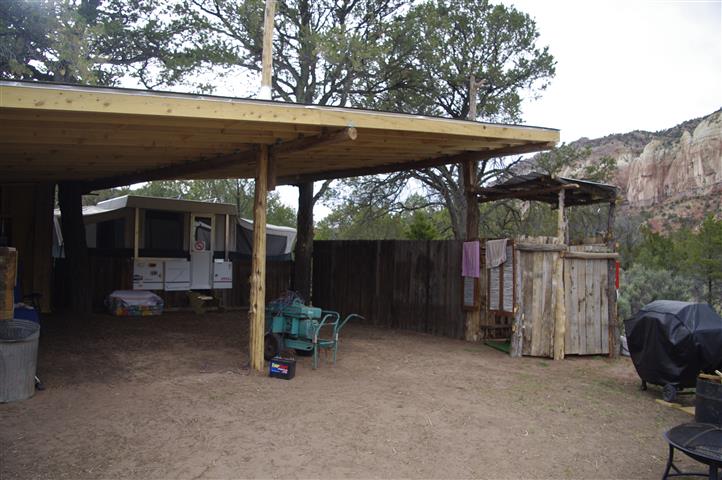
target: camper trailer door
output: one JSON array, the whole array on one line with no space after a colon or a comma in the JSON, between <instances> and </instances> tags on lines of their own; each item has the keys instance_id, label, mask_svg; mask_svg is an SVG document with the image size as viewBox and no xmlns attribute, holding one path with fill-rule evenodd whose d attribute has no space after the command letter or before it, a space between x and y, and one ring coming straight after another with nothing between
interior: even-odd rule
<instances>
[{"instance_id":1,"label":"camper trailer door","mask_svg":"<svg viewBox=\"0 0 722 480\"><path fill-rule=\"evenodd\" d=\"M191 214L191 240L190 247L191 269L191 289L212 289L212 266L214 246L213 243L214 221L214 215L201 215Z\"/></svg>"}]
</instances>

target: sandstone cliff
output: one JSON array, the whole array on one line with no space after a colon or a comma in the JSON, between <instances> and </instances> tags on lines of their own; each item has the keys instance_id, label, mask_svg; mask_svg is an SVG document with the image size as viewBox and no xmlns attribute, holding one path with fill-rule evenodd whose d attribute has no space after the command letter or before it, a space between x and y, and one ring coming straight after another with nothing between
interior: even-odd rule
<instances>
[{"instance_id":1,"label":"sandstone cliff","mask_svg":"<svg viewBox=\"0 0 722 480\"><path fill-rule=\"evenodd\" d=\"M636 131L624 134L616 134L597 139L583 138L570 144L579 148L590 147L591 154L585 163L595 162L605 156L611 156L617 160L617 170L613 182L620 187L624 202L622 208L625 213L643 213L649 216L649 222L656 230L682 224L694 224L708 212L722 216L722 109L705 117L688 121L670 129L658 132Z\"/></svg>"}]
</instances>

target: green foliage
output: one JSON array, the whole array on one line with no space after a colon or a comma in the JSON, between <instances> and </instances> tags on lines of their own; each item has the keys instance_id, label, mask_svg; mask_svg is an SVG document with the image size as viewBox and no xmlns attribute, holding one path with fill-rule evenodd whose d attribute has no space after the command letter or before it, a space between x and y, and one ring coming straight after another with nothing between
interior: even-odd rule
<instances>
[{"instance_id":1,"label":"green foliage","mask_svg":"<svg viewBox=\"0 0 722 480\"><path fill-rule=\"evenodd\" d=\"M394 70L393 62L379 60L389 58L389 47L384 40L390 33L390 29L404 2L396 0L360 0L351 2L296 0L278 1L275 22L273 57L273 97L289 102L346 105L361 89L370 94L381 85L388 74L387 69ZM167 15L173 19L171 29L175 30L183 28L193 32L188 52L198 63L207 62L229 69L228 74L258 74L261 70L262 42L262 28L264 13L264 0L181 0L168 6L165 10ZM361 78L375 80L361 85Z\"/></svg>"},{"instance_id":2,"label":"green foliage","mask_svg":"<svg viewBox=\"0 0 722 480\"><path fill-rule=\"evenodd\" d=\"M689 278L669 270L663 269L651 268L638 263L633 265L628 269L622 272L622 276L620 280L620 295L618 305L620 319L625 319L630 317L644 305L655 300L663 299L670 300L688 301L693 300L691 293L692 283Z\"/></svg>"},{"instance_id":3,"label":"green foliage","mask_svg":"<svg viewBox=\"0 0 722 480\"><path fill-rule=\"evenodd\" d=\"M642 228L642 240L633 252L633 263L641 268L658 271L665 270L675 277L683 277L689 280L685 285L687 289L687 296L697 301L704 301L718 307L722 306L722 219L716 219L710 213L696 230L683 228L665 235L653 232L647 228Z\"/></svg>"},{"instance_id":4,"label":"green foliage","mask_svg":"<svg viewBox=\"0 0 722 480\"><path fill-rule=\"evenodd\" d=\"M686 237L681 245L685 253L682 271L694 279L697 285L697 295L705 299L705 301L713 305L722 306L722 219L717 220L710 213L704 220L696 233Z\"/></svg>"},{"instance_id":5,"label":"green foliage","mask_svg":"<svg viewBox=\"0 0 722 480\"><path fill-rule=\"evenodd\" d=\"M405 233L405 238L413 240L429 240L438 239L440 235L431 217L428 212L422 210L418 210L413 212L407 222Z\"/></svg>"},{"instance_id":6,"label":"green foliage","mask_svg":"<svg viewBox=\"0 0 722 480\"><path fill-rule=\"evenodd\" d=\"M0 78L90 84L115 85L124 74L136 77L149 89L160 84L169 85L186 80L189 73L199 71L186 49L192 32L168 22L166 17L159 14L157 2L150 0L37 0L33 1L5 0L0 3ZM157 72L156 82L147 81L152 72Z\"/></svg>"},{"instance_id":7,"label":"green foliage","mask_svg":"<svg viewBox=\"0 0 722 480\"><path fill-rule=\"evenodd\" d=\"M386 91L373 90L372 94L366 95L358 102L364 106L413 113L439 115L465 119L469 111L469 76L487 81L479 93L477 113L483 118L512 121L520 119L522 90L537 92L546 88L555 72L555 61L547 49L536 44L539 36L534 19L510 6L495 5L486 0L437 0L417 3L411 6L407 14L396 21L393 30L386 43L392 55L382 60L381 72L388 70L387 64L393 66L387 76ZM367 83L379 83L373 77L369 77ZM404 68L396 68L400 62Z\"/></svg>"}]
</instances>

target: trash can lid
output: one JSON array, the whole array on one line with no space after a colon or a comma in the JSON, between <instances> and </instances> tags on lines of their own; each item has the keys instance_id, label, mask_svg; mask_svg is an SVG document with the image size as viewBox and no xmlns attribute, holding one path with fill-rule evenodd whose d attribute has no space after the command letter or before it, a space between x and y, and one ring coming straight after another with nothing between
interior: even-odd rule
<instances>
[{"instance_id":1,"label":"trash can lid","mask_svg":"<svg viewBox=\"0 0 722 480\"><path fill-rule=\"evenodd\" d=\"M17 319L4 321L0 320L0 342L10 342L23 341L33 336L38 334L40 327L37 323L25 320Z\"/></svg>"}]
</instances>

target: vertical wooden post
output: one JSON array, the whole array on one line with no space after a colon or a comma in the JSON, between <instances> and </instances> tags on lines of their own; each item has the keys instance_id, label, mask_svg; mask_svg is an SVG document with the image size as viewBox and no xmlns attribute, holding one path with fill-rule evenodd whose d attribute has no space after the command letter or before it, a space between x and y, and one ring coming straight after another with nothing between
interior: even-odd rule
<instances>
[{"instance_id":1,"label":"vertical wooden post","mask_svg":"<svg viewBox=\"0 0 722 480\"><path fill-rule=\"evenodd\" d=\"M555 312L554 327L554 336L553 347L555 360L560 360L564 359L565 345L566 316L565 305L565 290L563 270L564 266L564 261L563 252L555 252L556 257L554 266L553 291ZM560 244L564 244L566 235L565 200L565 189L560 189L558 196L558 224L557 237Z\"/></svg>"},{"instance_id":2,"label":"vertical wooden post","mask_svg":"<svg viewBox=\"0 0 722 480\"><path fill-rule=\"evenodd\" d=\"M558 220L557 237L560 244L564 244L566 236L566 225L565 202L565 189L561 189L558 194Z\"/></svg>"},{"instance_id":3,"label":"vertical wooden post","mask_svg":"<svg viewBox=\"0 0 722 480\"><path fill-rule=\"evenodd\" d=\"M0 321L13 320L14 312L14 288L16 283L17 261L17 252L15 248L9 247L0 247Z\"/></svg>"},{"instance_id":4,"label":"vertical wooden post","mask_svg":"<svg viewBox=\"0 0 722 480\"><path fill-rule=\"evenodd\" d=\"M475 75L472 74L470 77L469 94L469 108L468 119L473 121L476 120L477 112L477 94L479 85L476 81Z\"/></svg>"},{"instance_id":5,"label":"vertical wooden post","mask_svg":"<svg viewBox=\"0 0 722 480\"><path fill-rule=\"evenodd\" d=\"M477 181L477 161L467 161L462 164L462 171L467 211L466 214L466 237L468 241L478 240L479 218L479 209L477 199L474 191ZM479 334L481 322L481 311L480 304L483 302L476 302L475 308L465 311L465 339L468 341L477 341L479 338ZM476 278L474 284L476 298L481 298L481 282Z\"/></svg>"},{"instance_id":6,"label":"vertical wooden post","mask_svg":"<svg viewBox=\"0 0 722 480\"><path fill-rule=\"evenodd\" d=\"M514 271L514 280L518 290L515 298L514 307L514 315L512 327L512 333L510 349L510 357L522 357L523 341L523 311L521 285L521 254L518 250L517 253L513 256L515 264Z\"/></svg>"},{"instance_id":7,"label":"vertical wooden post","mask_svg":"<svg viewBox=\"0 0 722 480\"><path fill-rule=\"evenodd\" d=\"M616 273L616 260L611 258L608 262L608 278L607 291L609 334L609 356L615 358L619 355L618 341L620 333L619 330L617 306L617 298L615 281ZM616 207L616 199L609 203L608 221L606 238L607 242L607 246L610 252L614 252L616 245L614 230Z\"/></svg>"},{"instance_id":8,"label":"vertical wooden post","mask_svg":"<svg viewBox=\"0 0 722 480\"><path fill-rule=\"evenodd\" d=\"M139 224L140 220L140 216L139 212L140 210L137 206L134 210L134 226L133 237L134 241L133 246L133 250L134 260L139 257L139 250L140 230L140 226Z\"/></svg>"},{"instance_id":9,"label":"vertical wooden post","mask_svg":"<svg viewBox=\"0 0 722 480\"><path fill-rule=\"evenodd\" d=\"M312 181L297 185L299 192L299 204L297 218L297 234L295 250L294 267L294 289L307 302L311 300L312 286L312 267L313 245L313 193L314 185Z\"/></svg>"},{"instance_id":10,"label":"vertical wooden post","mask_svg":"<svg viewBox=\"0 0 722 480\"><path fill-rule=\"evenodd\" d=\"M259 94L259 98L267 100L271 100L272 55L272 49L275 11L276 5L276 0L266 0L265 7L263 34L262 69L262 74L261 89Z\"/></svg>"},{"instance_id":11,"label":"vertical wooden post","mask_svg":"<svg viewBox=\"0 0 722 480\"><path fill-rule=\"evenodd\" d=\"M229 260L229 254L230 232L230 215L225 213L224 243L224 260L227 261Z\"/></svg>"},{"instance_id":12,"label":"vertical wooden post","mask_svg":"<svg viewBox=\"0 0 722 480\"><path fill-rule=\"evenodd\" d=\"M265 310L266 245L266 214L268 167L268 146L260 145L258 150L254 194L253 239L253 246L250 285L249 332L249 357L251 369L261 372L264 368L263 348L264 334Z\"/></svg>"}]
</instances>

